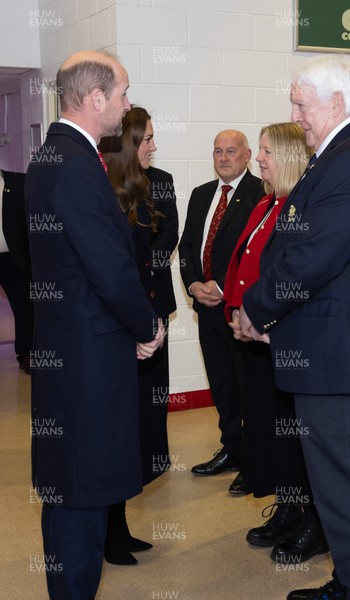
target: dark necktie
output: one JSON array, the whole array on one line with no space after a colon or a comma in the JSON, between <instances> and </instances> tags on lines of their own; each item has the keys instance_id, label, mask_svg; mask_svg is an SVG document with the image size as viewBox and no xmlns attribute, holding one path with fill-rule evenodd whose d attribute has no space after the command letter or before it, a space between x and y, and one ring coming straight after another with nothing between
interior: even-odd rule
<instances>
[{"instance_id":1,"label":"dark necktie","mask_svg":"<svg viewBox=\"0 0 350 600\"><path fill-rule=\"evenodd\" d=\"M311 157L308 163L304 173L305 174L311 169L312 169L317 159L316 153L314 153Z\"/></svg>"},{"instance_id":2,"label":"dark necktie","mask_svg":"<svg viewBox=\"0 0 350 600\"><path fill-rule=\"evenodd\" d=\"M317 159L316 153L312 155L306 167L306 168L301 177L299 180L300 183L314 166ZM286 207L285 208L286 210Z\"/></svg>"},{"instance_id":3,"label":"dark necktie","mask_svg":"<svg viewBox=\"0 0 350 600\"><path fill-rule=\"evenodd\" d=\"M106 173L107 175L108 173L108 169L103 157L102 153L99 151L98 150L98 155L102 165Z\"/></svg>"},{"instance_id":4,"label":"dark necktie","mask_svg":"<svg viewBox=\"0 0 350 600\"><path fill-rule=\"evenodd\" d=\"M212 248L215 237L221 221L227 207L227 197L228 193L233 187L229 185L222 185L221 187L222 191L220 199L216 208L212 219L210 225L206 242L204 247L203 258L203 272L205 280L208 281L212 279Z\"/></svg>"}]
</instances>

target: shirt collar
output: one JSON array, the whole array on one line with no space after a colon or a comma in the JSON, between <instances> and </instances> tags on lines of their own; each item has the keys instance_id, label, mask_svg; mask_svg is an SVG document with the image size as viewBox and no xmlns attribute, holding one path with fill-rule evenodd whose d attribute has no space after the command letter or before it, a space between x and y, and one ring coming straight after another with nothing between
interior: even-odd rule
<instances>
[{"instance_id":1,"label":"shirt collar","mask_svg":"<svg viewBox=\"0 0 350 600\"><path fill-rule=\"evenodd\" d=\"M60 118L59 121L61 123L67 124L75 129L85 136L92 145L96 151L97 153L98 151L96 142L94 139L91 135L75 123L69 120L64 118Z\"/></svg>"},{"instance_id":2,"label":"shirt collar","mask_svg":"<svg viewBox=\"0 0 350 600\"><path fill-rule=\"evenodd\" d=\"M336 135L347 125L350 124L350 116L344 120L336 127L335 127L325 139L320 146L316 153L317 159L325 149Z\"/></svg>"},{"instance_id":3,"label":"shirt collar","mask_svg":"<svg viewBox=\"0 0 350 600\"><path fill-rule=\"evenodd\" d=\"M223 182L221 178L219 176L218 184L218 188L221 188L222 185L230 185L234 190L237 189L238 185L245 175L247 171L247 167L242 174L240 176L228 183Z\"/></svg>"}]
</instances>

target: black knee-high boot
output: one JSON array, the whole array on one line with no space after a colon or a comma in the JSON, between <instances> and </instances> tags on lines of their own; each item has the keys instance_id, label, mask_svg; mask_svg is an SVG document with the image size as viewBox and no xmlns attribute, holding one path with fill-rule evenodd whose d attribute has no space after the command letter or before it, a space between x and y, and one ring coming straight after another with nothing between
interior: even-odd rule
<instances>
[{"instance_id":1,"label":"black knee-high boot","mask_svg":"<svg viewBox=\"0 0 350 600\"><path fill-rule=\"evenodd\" d=\"M108 523L106 540L105 545L105 557L106 561L112 564L127 565L132 565L137 564L137 561L131 552L138 552L147 550L153 547L153 545L131 536L126 519L126 503L125 501L109 507Z\"/></svg>"}]
</instances>

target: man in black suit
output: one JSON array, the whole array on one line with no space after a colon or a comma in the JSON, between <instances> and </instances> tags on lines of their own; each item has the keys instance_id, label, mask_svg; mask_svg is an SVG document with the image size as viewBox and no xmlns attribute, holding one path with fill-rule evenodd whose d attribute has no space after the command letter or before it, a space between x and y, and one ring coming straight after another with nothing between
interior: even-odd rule
<instances>
[{"instance_id":1,"label":"man in black suit","mask_svg":"<svg viewBox=\"0 0 350 600\"><path fill-rule=\"evenodd\" d=\"M0 284L6 293L14 315L15 325L15 351L19 365L26 373L30 374L29 357L32 345L33 333L33 308L30 298L30 260L27 229L25 219L24 194L24 174L0 170Z\"/></svg>"},{"instance_id":2,"label":"man in black suit","mask_svg":"<svg viewBox=\"0 0 350 600\"><path fill-rule=\"evenodd\" d=\"M209 462L193 466L192 471L195 475L214 475L228 469L239 470L242 432L240 402L239 367L242 359L241 352L234 339L224 317L223 290L227 267L236 243L246 224L250 213L263 193L260 180L249 172L247 166L251 158L251 152L245 134L235 130L226 130L219 133L214 140L214 166L219 178L194 189L190 198L184 230L179 246L181 275L186 289L193 300L193 308L198 313L199 337L207 374L213 399L219 414L222 448ZM218 211L222 201L227 201L227 207L218 223Z\"/></svg>"},{"instance_id":3,"label":"man in black suit","mask_svg":"<svg viewBox=\"0 0 350 600\"><path fill-rule=\"evenodd\" d=\"M60 301L35 303L35 346L31 356L33 376L32 395L32 458L33 482L43 502L42 527L48 589L51 600L93 600L97 591L101 574L109 506L138 494L142 488L138 411L137 360L150 356L162 343L164 331L145 296L135 264L130 226L119 206L97 151L97 144L102 136L120 135L122 116L131 108L126 94L129 86L127 73L114 58L103 52L83 51L68 58L58 72L57 80L62 112L61 122L51 124L44 144L29 166L26 183L26 203L34 281L49 283L59 295Z\"/></svg>"}]
</instances>

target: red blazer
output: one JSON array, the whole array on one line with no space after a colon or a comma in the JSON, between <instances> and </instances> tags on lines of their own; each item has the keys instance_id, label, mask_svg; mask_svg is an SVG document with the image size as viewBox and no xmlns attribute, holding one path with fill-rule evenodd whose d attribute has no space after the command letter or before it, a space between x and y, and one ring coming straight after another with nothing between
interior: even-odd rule
<instances>
[{"instance_id":1,"label":"red blazer","mask_svg":"<svg viewBox=\"0 0 350 600\"><path fill-rule=\"evenodd\" d=\"M224 299L226 303L225 310L225 315L228 322L232 321L232 309L241 307L243 295L248 288L259 279L260 271L260 258L262 251L274 228L279 215L288 196L279 198L275 201L272 211L267 219L258 230L245 250L239 262L239 251L241 247L247 240L251 234L259 225L267 213L271 205L273 194L269 194L261 199L251 214L247 224L238 241L231 257L226 276L224 288Z\"/></svg>"}]
</instances>

